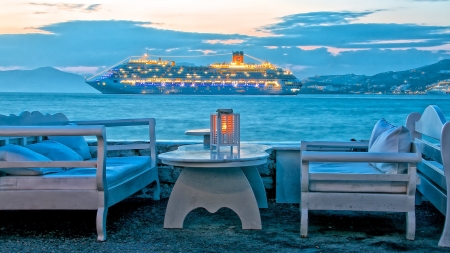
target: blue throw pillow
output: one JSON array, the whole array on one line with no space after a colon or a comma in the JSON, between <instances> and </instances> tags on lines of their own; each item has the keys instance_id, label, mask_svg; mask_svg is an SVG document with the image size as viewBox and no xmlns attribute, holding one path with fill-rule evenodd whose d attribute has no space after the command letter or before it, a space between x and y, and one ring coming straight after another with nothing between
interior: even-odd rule
<instances>
[{"instance_id":1,"label":"blue throw pillow","mask_svg":"<svg viewBox=\"0 0 450 253\"><path fill-rule=\"evenodd\" d=\"M52 161L48 158L29 149L19 145L7 144L7 145L0 147L0 159L4 161L13 162L26 161L30 162L45 161L50 162L48 161ZM59 172L62 171L62 168L2 168L0 170L10 175L23 176L32 176L41 175L49 173Z\"/></svg>"},{"instance_id":2,"label":"blue throw pillow","mask_svg":"<svg viewBox=\"0 0 450 253\"><path fill-rule=\"evenodd\" d=\"M42 155L54 161L83 161L83 159L80 155L70 148L58 142L50 140L37 143L28 145L26 147L33 151Z\"/></svg>"}]
</instances>

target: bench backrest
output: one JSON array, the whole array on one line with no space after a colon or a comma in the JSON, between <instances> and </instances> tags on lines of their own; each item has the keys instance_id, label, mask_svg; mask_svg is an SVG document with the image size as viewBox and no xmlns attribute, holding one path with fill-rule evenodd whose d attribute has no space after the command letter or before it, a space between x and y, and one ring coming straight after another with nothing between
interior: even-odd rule
<instances>
[{"instance_id":1,"label":"bench backrest","mask_svg":"<svg viewBox=\"0 0 450 253\"><path fill-rule=\"evenodd\" d=\"M421 178L422 183L417 189L437 207L441 212L445 214L446 206L446 192L449 187L447 182L450 178L446 178L446 175L450 175L450 122L447 122L440 108L434 105L429 105L422 114L416 112L409 115L406 122L406 127L410 129L414 140L418 145L423 157L422 162L418 164L418 174Z\"/></svg>"},{"instance_id":2,"label":"bench backrest","mask_svg":"<svg viewBox=\"0 0 450 253\"><path fill-rule=\"evenodd\" d=\"M0 115L0 126L32 126L55 125L64 125L68 124L69 120L63 113L49 114L42 114L41 112L35 111L31 112L25 111L17 115L13 114L7 115ZM26 145L28 144L37 142L43 139L40 137L0 137L0 146L8 144Z\"/></svg>"},{"instance_id":3,"label":"bench backrest","mask_svg":"<svg viewBox=\"0 0 450 253\"><path fill-rule=\"evenodd\" d=\"M13 125L22 126L27 126L52 125L62 125L67 124L69 120L65 115L61 113L51 114L42 114L41 112L35 111L31 112L25 111L18 115L12 114L8 115L8 116L0 114L0 126L15 126Z\"/></svg>"}]
</instances>

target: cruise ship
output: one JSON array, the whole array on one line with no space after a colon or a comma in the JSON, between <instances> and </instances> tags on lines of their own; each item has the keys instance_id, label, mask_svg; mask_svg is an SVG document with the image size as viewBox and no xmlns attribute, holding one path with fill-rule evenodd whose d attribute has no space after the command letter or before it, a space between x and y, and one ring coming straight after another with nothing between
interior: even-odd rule
<instances>
[{"instance_id":1,"label":"cruise ship","mask_svg":"<svg viewBox=\"0 0 450 253\"><path fill-rule=\"evenodd\" d=\"M232 61L228 63L214 63L208 66L177 66L174 61L148 59L147 54L141 57L130 57L117 64L113 67L86 79L86 83L104 94L178 94L201 95L234 95L238 94L247 95L297 95L303 85L290 71L277 67L265 60L258 64L244 62L244 55L243 51L232 52ZM249 58L258 59L253 57Z\"/></svg>"},{"instance_id":2,"label":"cruise ship","mask_svg":"<svg viewBox=\"0 0 450 253\"><path fill-rule=\"evenodd\" d=\"M450 95L450 81L442 81L440 82L427 91L427 94L434 95Z\"/></svg>"}]
</instances>

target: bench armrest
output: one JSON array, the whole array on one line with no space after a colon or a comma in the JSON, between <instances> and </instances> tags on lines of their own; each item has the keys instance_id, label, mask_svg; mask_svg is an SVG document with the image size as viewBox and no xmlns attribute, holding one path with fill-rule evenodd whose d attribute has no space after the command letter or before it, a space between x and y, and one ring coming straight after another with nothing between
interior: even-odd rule
<instances>
[{"instance_id":1,"label":"bench armrest","mask_svg":"<svg viewBox=\"0 0 450 253\"><path fill-rule=\"evenodd\" d=\"M141 144L119 145L107 145L107 150L115 150L138 149L150 149L150 153L152 162L151 166L154 167L156 166L156 160L157 155L156 142L155 128L156 122L155 118L137 118L135 119L125 119L103 120L77 121L71 121L68 123L73 123L81 126L86 125L102 125L106 127L111 127L134 126L139 126L139 125L143 126L148 125L149 129L149 144Z\"/></svg>"},{"instance_id":2,"label":"bench armrest","mask_svg":"<svg viewBox=\"0 0 450 253\"><path fill-rule=\"evenodd\" d=\"M98 157L96 162L65 162L61 161L55 162L1 162L1 168L40 167L70 167L73 165L81 165L78 167L96 167L96 178L97 190L102 191L107 190L106 181L106 133L104 125L77 126L72 124L68 126L0 126L0 136L12 137L29 136L94 136L97 138L98 146Z\"/></svg>"}]
</instances>

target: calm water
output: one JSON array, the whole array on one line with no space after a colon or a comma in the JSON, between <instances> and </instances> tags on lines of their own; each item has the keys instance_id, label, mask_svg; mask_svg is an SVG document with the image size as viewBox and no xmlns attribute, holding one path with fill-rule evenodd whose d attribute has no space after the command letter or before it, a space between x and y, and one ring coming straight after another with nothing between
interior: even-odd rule
<instances>
[{"instance_id":1,"label":"calm water","mask_svg":"<svg viewBox=\"0 0 450 253\"><path fill-rule=\"evenodd\" d=\"M309 95L287 96L190 96L168 95L123 95L77 94L11 93L0 93L0 114L17 114L25 110L51 113L64 112L71 120L100 119L109 119L155 117L157 122L157 140L200 140L201 137L183 135L186 129L209 128L209 115L219 108L233 108L236 113L241 113L241 141L261 141L340 140L345 141L352 138L359 139L369 139L372 128L376 121L383 117L394 125L404 125L407 115L412 112L421 112L430 104L438 105L450 119L450 96L433 96L429 95L417 96L373 95ZM130 139L135 140L144 139L148 134L144 127L128 127L107 130L107 136L109 140L119 140Z\"/></svg>"}]
</instances>

